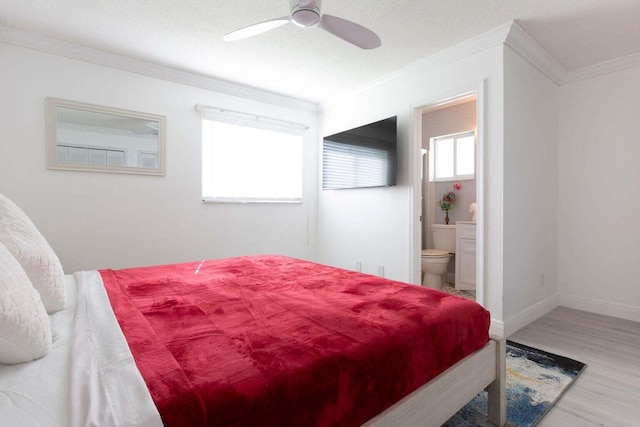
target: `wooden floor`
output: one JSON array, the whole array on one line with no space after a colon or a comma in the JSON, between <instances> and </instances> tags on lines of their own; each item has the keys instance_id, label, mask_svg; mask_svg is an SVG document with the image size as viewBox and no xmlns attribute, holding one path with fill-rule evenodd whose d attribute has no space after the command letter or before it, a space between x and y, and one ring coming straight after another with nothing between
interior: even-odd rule
<instances>
[{"instance_id":1,"label":"wooden floor","mask_svg":"<svg viewBox=\"0 0 640 427\"><path fill-rule=\"evenodd\" d=\"M530 346L577 360L588 365L573 385L541 421L537 426L548 427L589 426L613 426L636 427L640 426L640 323L560 307L512 335L508 339Z\"/></svg>"}]
</instances>

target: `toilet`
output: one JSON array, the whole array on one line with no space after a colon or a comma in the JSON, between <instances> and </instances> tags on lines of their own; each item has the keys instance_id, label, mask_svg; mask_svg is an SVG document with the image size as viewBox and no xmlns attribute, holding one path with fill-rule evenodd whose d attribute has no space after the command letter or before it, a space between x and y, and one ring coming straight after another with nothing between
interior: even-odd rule
<instances>
[{"instance_id":1,"label":"toilet","mask_svg":"<svg viewBox=\"0 0 640 427\"><path fill-rule=\"evenodd\" d=\"M421 261L423 277L423 286L438 289L442 289L442 276L446 271L451 255L455 253L456 225L433 224L432 229L433 239L435 248L422 250L421 257Z\"/></svg>"}]
</instances>

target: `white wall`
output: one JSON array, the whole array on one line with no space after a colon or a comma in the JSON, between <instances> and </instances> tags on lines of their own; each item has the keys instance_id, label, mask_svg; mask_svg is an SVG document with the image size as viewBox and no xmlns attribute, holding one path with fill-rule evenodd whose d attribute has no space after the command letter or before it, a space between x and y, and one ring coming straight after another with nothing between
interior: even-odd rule
<instances>
[{"instance_id":1,"label":"white wall","mask_svg":"<svg viewBox=\"0 0 640 427\"><path fill-rule=\"evenodd\" d=\"M0 88L0 192L12 199L25 210L59 254L65 271L70 272L82 269L115 268L261 253L276 253L311 259L315 258L317 183L317 119L314 111L300 111L84 62L0 42ZM305 137L305 183L303 204L271 205L202 204L201 199L201 116L193 110L196 103L284 118L312 125ZM47 170L45 166L45 100L48 96L166 116L166 173L165 177Z\"/></svg>"},{"instance_id":2,"label":"white wall","mask_svg":"<svg viewBox=\"0 0 640 427\"><path fill-rule=\"evenodd\" d=\"M558 221L558 86L509 47L505 47L504 58L504 175L504 315L508 333L528 323L554 304L553 295L557 293Z\"/></svg>"},{"instance_id":3,"label":"white wall","mask_svg":"<svg viewBox=\"0 0 640 427\"><path fill-rule=\"evenodd\" d=\"M413 281L410 255L413 242L413 232L419 233L420 225L413 209L414 186L419 186L411 162L418 163L419 152L411 152L414 124L414 109L460 93L484 81L486 124L484 138L487 145L485 164L487 175L485 216L486 216L485 279L488 284L485 305L499 322L502 318L502 178L502 44L439 67L423 69L416 67L381 85L348 99L340 99L325 106L322 118L322 134L327 135L394 115L398 116L399 145L398 158L398 186L387 188L332 191L322 191L319 196L318 239L318 255L321 262L354 270L356 261L362 261L363 272L377 274L378 265L384 265L386 277L409 282ZM419 269L419 250L415 262ZM412 145L419 150L420 141Z\"/></svg>"},{"instance_id":4,"label":"white wall","mask_svg":"<svg viewBox=\"0 0 640 427\"><path fill-rule=\"evenodd\" d=\"M640 194L640 174L639 170L640 150L639 126L640 114L640 66L562 86L560 91L559 208L559 287L562 305L640 321Z\"/></svg>"}]
</instances>

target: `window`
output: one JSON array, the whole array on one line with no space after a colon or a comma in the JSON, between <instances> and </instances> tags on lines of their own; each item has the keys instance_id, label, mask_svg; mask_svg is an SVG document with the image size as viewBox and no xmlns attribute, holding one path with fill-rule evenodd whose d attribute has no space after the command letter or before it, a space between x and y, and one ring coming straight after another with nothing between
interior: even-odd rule
<instances>
[{"instance_id":1,"label":"window","mask_svg":"<svg viewBox=\"0 0 640 427\"><path fill-rule=\"evenodd\" d=\"M302 202L303 161L303 146L301 132L282 130L256 124L235 123L217 119L211 120L204 118L203 123L203 200L222 202Z\"/></svg>"},{"instance_id":2,"label":"window","mask_svg":"<svg viewBox=\"0 0 640 427\"><path fill-rule=\"evenodd\" d=\"M429 181L446 181L466 179L473 179L475 174L475 140L473 131L431 138L430 143L429 170Z\"/></svg>"}]
</instances>

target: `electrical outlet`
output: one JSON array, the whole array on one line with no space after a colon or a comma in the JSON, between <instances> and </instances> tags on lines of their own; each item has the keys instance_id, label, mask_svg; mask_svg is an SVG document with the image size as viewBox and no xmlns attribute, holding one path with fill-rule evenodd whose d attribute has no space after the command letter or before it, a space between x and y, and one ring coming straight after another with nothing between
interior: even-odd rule
<instances>
[{"instance_id":1,"label":"electrical outlet","mask_svg":"<svg viewBox=\"0 0 640 427\"><path fill-rule=\"evenodd\" d=\"M384 267L383 265L379 265L378 268L378 275L381 277L385 277L384 274Z\"/></svg>"},{"instance_id":2,"label":"electrical outlet","mask_svg":"<svg viewBox=\"0 0 640 427\"><path fill-rule=\"evenodd\" d=\"M361 272L362 270L362 265L361 261L356 261L356 270L357 272Z\"/></svg>"}]
</instances>

